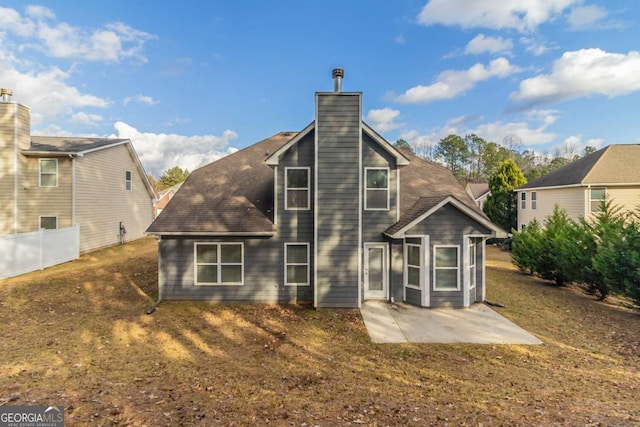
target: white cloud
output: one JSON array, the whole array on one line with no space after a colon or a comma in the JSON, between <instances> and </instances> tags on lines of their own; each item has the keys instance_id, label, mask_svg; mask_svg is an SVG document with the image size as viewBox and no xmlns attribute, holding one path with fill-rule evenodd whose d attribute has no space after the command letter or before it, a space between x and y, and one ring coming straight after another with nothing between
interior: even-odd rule
<instances>
[{"instance_id":1,"label":"white cloud","mask_svg":"<svg viewBox=\"0 0 640 427\"><path fill-rule=\"evenodd\" d=\"M521 121L506 122L498 121L485 123L475 126L468 126L469 123L477 121L477 116L466 117L462 116L449 119L442 127L436 127L424 133L413 130L401 133L400 137L410 143L416 153L429 156L439 140L451 134L461 135L475 134L489 142L495 142L503 145L511 141L515 141L525 146L546 144L551 142L558 136L547 130L550 125L556 122L559 116L557 110L538 110L526 114Z\"/></svg>"},{"instance_id":2,"label":"white cloud","mask_svg":"<svg viewBox=\"0 0 640 427\"><path fill-rule=\"evenodd\" d=\"M535 38L527 37L521 37L520 42L525 45L525 50L535 56L540 56L552 50L557 50L559 46L555 43L548 43L544 41Z\"/></svg>"},{"instance_id":3,"label":"white cloud","mask_svg":"<svg viewBox=\"0 0 640 427\"><path fill-rule=\"evenodd\" d=\"M74 124L79 125L91 126L95 126L103 119L102 116L95 114L91 114L83 112L80 112L73 114L70 121Z\"/></svg>"},{"instance_id":4,"label":"white cloud","mask_svg":"<svg viewBox=\"0 0 640 427\"><path fill-rule=\"evenodd\" d=\"M121 121L114 123L117 134L109 137L131 139L137 153L147 172L158 175L171 166L179 166L190 171L237 151L234 147L228 147L229 141L238 138L237 133L231 130L225 130L222 135L202 135L188 136L173 134L161 134L140 132L135 128Z\"/></svg>"},{"instance_id":5,"label":"white cloud","mask_svg":"<svg viewBox=\"0 0 640 427\"><path fill-rule=\"evenodd\" d=\"M404 125L403 123L397 123L394 121L398 118L400 114L399 110L392 109L387 107L382 109L373 109L369 110L366 120L375 130L382 133L395 129Z\"/></svg>"},{"instance_id":6,"label":"white cloud","mask_svg":"<svg viewBox=\"0 0 640 427\"><path fill-rule=\"evenodd\" d=\"M403 103L427 103L437 100L450 99L462 94L468 90L474 87L477 82L487 80L494 77L503 78L520 71L518 67L510 64L506 58L501 57L491 61L488 67L478 63L466 70L448 70L440 73L433 84L428 86L419 85L409 89L403 94L396 97L396 101Z\"/></svg>"},{"instance_id":7,"label":"white cloud","mask_svg":"<svg viewBox=\"0 0 640 427\"><path fill-rule=\"evenodd\" d=\"M583 0L511 0L489 1L467 0L430 0L424 7L418 16L418 22L425 25L441 24L451 26L458 26L465 28L513 29L523 32L535 30L538 26L558 16L566 9L575 4L580 4Z\"/></svg>"},{"instance_id":8,"label":"white cloud","mask_svg":"<svg viewBox=\"0 0 640 427\"><path fill-rule=\"evenodd\" d=\"M466 54L474 54L476 55L486 53L496 54L497 53L509 53L513 47L513 42L509 39L505 39L501 37L496 37L486 36L483 34L479 34L466 45L464 52Z\"/></svg>"},{"instance_id":9,"label":"white cloud","mask_svg":"<svg viewBox=\"0 0 640 427\"><path fill-rule=\"evenodd\" d=\"M405 44L406 42L406 38L403 36L405 35L399 34L401 35L397 35L394 39L395 43L400 44Z\"/></svg>"},{"instance_id":10,"label":"white cloud","mask_svg":"<svg viewBox=\"0 0 640 427\"><path fill-rule=\"evenodd\" d=\"M632 51L627 54L610 53L599 49L584 49L577 51L565 52L560 59L555 61L550 74L543 74L525 80L520 83L519 90L511 94L512 100L523 102L525 107L599 94L609 97L614 97L628 94L640 90L640 52Z\"/></svg>"},{"instance_id":11,"label":"white cloud","mask_svg":"<svg viewBox=\"0 0 640 427\"><path fill-rule=\"evenodd\" d=\"M41 6L28 6L24 18L14 9L0 8L0 31L5 31L27 39L28 43L21 47L34 47L49 56L58 58L79 59L94 61L116 62L125 59L133 59L144 62L146 60L142 54L142 50L146 42L156 38L154 35L138 30L119 22L109 23L98 29L87 29L73 26L63 22L58 22L54 13L48 8Z\"/></svg>"},{"instance_id":12,"label":"white cloud","mask_svg":"<svg viewBox=\"0 0 640 427\"><path fill-rule=\"evenodd\" d=\"M151 97L140 94L138 94L131 96L127 97L123 100L123 104L126 106L127 105L131 102L135 102L148 105L155 105L159 103L159 101L155 100Z\"/></svg>"},{"instance_id":13,"label":"white cloud","mask_svg":"<svg viewBox=\"0 0 640 427\"><path fill-rule=\"evenodd\" d=\"M579 6L572 9L567 18L567 20L571 29L576 30L590 27L596 22L601 20L607 16L607 11L600 7L595 5L589 5L585 6Z\"/></svg>"},{"instance_id":14,"label":"white cloud","mask_svg":"<svg viewBox=\"0 0 640 427\"><path fill-rule=\"evenodd\" d=\"M73 110L89 107L104 108L111 104L108 100L89 94L81 93L77 88L66 84L71 74L54 67L38 71L21 72L9 63L0 63L0 74L3 78L2 86L13 89L13 99L32 108L32 122L37 125L43 118L52 119L62 114L68 113Z\"/></svg>"}]
</instances>

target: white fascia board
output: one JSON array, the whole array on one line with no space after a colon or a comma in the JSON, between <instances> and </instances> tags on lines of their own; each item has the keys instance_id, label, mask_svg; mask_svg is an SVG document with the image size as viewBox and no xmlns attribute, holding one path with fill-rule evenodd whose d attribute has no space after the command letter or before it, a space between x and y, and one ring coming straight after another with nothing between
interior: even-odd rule
<instances>
[{"instance_id":1,"label":"white fascia board","mask_svg":"<svg viewBox=\"0 0 640 427\"><path fill-rule=\"evenodd\" d=\"M405 158L402 154L387 141L381 136L371 127L366 123L362 120L362 128L364 132L376 142L386 151L396 159L397 166L405 166L409 164L409 160Z\"/></svg>"},{"instance_id":2,"label":"white fascia board","mask_svg":"<svg viewBox=\"0 0 640 427\"><path fill-rule=\"evenodd\" d=\"M399 239L404 238L405 233L447 204L450 204L480 224L491 230L496 234L501 234L503 231L493 223L487 220L468 207L451 196L448 196L436 205L418 217L394 234L388 236L395 239Z\"/></svg>"},{"instance_id":3,"label":"white fascia board","mask_svg":"<svg viewBox=\"0 0 640 427\"><path fill-rule=\"evenodd\" d=\"M266 164L270 166L275 166L279 164L280 157L286 152L295 144L298 142L308 134L315 128L315 120L306 127L279 149L268 157L265 161Z\"/></svg>"}]
</instances>

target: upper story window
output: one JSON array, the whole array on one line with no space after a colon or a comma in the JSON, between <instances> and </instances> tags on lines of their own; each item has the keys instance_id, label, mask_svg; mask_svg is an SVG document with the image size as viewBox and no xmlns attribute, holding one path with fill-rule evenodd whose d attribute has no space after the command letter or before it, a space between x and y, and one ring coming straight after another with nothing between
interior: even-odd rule
<instances>
[{"instance_id":1,"label":"upper story window","mask_svg":"<svg viewBox=\"0 0 640 427\"><path fill-rule=\"evenodd\" d=\"M527 200L526 196L526 192L522 192L521 194L520 203L520 208L524 210L525 208L526 210L526 200Z\"/></svg>"},{"instance_id":2,"label":"upper story window","mask_svg":"<svg viewBox=\"0 0 640 427\"><path fill-rule=\"evenodd\" d=\"M365 194L365 209L370 210L389 210L389 168L365 168L365 177L366 181Z\"/></svg>"},{"instance_id":3,"label":"upper story window","mask_svg":"<svg viewBox=\"0 0 640 427\"><path fill-rule=\"evenodd\" d=\"M126 191L132 191L132 172L130 171L125 171L125 187Z\"/></svg>"},{"instance_id":4,"label":"upper story window","mask_svg":"<svg viewBox=\"0 0 640 427\"><path fill-rule=\"evenodd\" d=\"M606 200L606 188L590 188L590 213L597 213L601 211L601 203Z\"/></svg>"},{"instance_id":5,"label":"upper story window","mask_svg":"<svg viewBox=\"0 0 640 427\"><path fill-rule=\"evenodd\" d=\"M288 168L285 168L285 210L308 210L310 207L310 182L309 175L311 170L307 167L292 167Z\"/></svg>"},{"instance_id":6,"label":"upper story window","mask_svg":"<svg viewBox=\"0 0 640 427\"><path fill-rule=\"evenodd\" d=\"M531 210L536 210L537 208L537 192L533 191L531 193Z\"/></svg>"},{"instance_id":7,"label":"upper story window","mask_svg":"<svg viewBox=\"0 0 640 427\"><path fill-rule=\"evenodd\" d=\"M58 187L58 159L40 159L39 164L39 187Z\"/></svg>"}]
</instances>

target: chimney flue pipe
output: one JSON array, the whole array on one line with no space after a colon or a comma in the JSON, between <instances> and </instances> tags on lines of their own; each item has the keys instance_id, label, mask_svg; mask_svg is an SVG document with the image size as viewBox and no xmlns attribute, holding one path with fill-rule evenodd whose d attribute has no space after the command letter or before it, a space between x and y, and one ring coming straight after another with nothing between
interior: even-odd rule
<instances>
[{"instance_id":1,"label":"chimney flue pipe","mask_svg":"<svg viewBox=\"0 0 640 427\"><path fill-rule=\"evenodd\" d=\"M12 94L12 90L3 88L0 88L0 97L1 101L6 102L10 101L11 99Z\"/></svg>"},{"instance_id":2,"label":"chimney flue pipe","mask_svg":"<svg viewBox=\"0 0 640 427\"><path fill-rule=\"evenodd\" d=\"M336 68L332 70L332 76L334 80L334 92L341 92L342 79L344 75L344 72L342 68Z\"/></svg>"}]
</instances>

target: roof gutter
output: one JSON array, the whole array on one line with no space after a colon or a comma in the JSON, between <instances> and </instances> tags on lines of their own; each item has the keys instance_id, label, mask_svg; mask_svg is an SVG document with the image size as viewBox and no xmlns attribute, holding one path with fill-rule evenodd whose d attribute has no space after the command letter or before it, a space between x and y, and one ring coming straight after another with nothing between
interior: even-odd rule
<instances>
[{"instance_id":1,"label":"roof gutter","mask_svg":"<svg viewBox=\"0 0 640 427\"><path fill-rule=\"evenodd\" d=\"M144 233L149 235L164 236L191 236L224 237L271 237L276 235L277 231L261 232L213 232L209 231L187 232L159 232L147 231Z\"/></svg>"}]
</instances>

